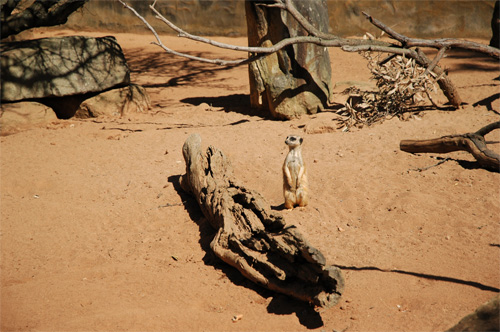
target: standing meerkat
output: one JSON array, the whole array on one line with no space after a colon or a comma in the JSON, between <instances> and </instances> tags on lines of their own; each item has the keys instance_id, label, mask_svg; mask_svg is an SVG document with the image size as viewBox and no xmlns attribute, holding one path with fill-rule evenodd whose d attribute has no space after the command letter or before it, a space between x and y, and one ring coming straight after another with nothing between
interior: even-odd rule
<instances>
[{"instance_id":1,"label":"standing meerkat","mask_svg":"<svg viewBox=\"0 0 500 332\"><path fill-rule=\"evenodd\" d=\"M303 138L295 135L291 135L286 138L285 143L289 146L289 151L285 159L283 166L283 187L285 203L285 208L290 209L297 205L304 208L308 203L308 185L306 167L301 154Z\"/></svg>"}]
</instances>

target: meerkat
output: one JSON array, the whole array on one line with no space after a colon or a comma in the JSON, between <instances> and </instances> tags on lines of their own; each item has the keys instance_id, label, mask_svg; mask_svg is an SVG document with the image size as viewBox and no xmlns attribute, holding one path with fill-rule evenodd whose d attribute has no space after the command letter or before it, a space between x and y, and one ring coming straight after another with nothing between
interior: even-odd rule
<instances>
[{"instance_id":1,"label":"meerkat","mask_svg":"<svg viewBox=\"0 0 500 332\"><path fill-rule=\"evenodd\" d=\"M285 143L289 146L289 151L285 159L283 166L283 189L285 202L284 204L286 209L291 209L295 206L303 207L308 204L308 186L306 166L303 160L301 151L302 149L303 138L299 136L291 135L286 138Z\"/></svg>"}]
</instances>

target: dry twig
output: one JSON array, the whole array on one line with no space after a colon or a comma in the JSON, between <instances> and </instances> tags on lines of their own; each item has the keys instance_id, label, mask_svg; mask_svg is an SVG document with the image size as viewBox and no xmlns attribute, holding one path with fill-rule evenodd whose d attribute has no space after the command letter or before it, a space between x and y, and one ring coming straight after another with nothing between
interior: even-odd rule
<instances>
[{"instance_id":1,"label":"dry twig","mask_svg":"<svg viewBox=\"0 0 500 332\"><path fill-rule=\"evenodd\" d=\"M417 113L413 109L427 97L434 106L438 108L430 95L436 91L434 80L440 78L428 74L426 69L418 65L414 59L408 59L403 56L397 55L381 62L370 52L361 52L362 56L367 60L368 66L377 85L377 91L363 91L352 87L343 91L350 96L344 107L336 113L345 116L340 122L339 128L343 127L345 132L354 126L370 125L379 121L396 116L401 117L406 113Z\"/></svg>"}]
</instances>

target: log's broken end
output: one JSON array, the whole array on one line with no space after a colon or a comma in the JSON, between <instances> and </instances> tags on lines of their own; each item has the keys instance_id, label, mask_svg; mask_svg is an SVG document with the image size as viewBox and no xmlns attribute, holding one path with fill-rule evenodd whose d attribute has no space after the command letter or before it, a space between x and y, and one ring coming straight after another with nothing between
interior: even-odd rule
<instances>
[{"instance_id":1,"label":"log's broken end","mask_svg":"<svg viewBox=\"0 0 500 332\"><path fill-rule=\"evenodd\" d=\"M341 271L338 267L332 266L327 266L323 271L323 276L325 285L331 289L328 291L322 292L315 297L315 305L320 307L329 308L333 307L338 303L341 298L342 293L344 292L345 282Z\"/></svg>"},{"instance_id":2,"label":"log's broken end","mask_svg":"<svg viewBox=\"0 0 500 332\"><path fill-rule=\"evenodd\" d=\"M192 193L191 185L191 181L188 177L192 174L192 169L198 166L197 160L201 155L201 137L198 133L194 133L189 136L186 140L182 148L183 155L186 165L186 174L182 175L180 180L180 184L183 190L187 192Z\"/></svg>"}]
</instances>

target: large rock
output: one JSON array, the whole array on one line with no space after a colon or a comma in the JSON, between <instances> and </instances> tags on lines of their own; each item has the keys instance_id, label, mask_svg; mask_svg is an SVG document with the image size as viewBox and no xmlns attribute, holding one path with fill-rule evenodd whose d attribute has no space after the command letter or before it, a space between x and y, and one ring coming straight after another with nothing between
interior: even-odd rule
<instances>
[{"instance_id":1,"label":"large rock","mask_svg":"<svg viewBox=\"0 0 500 332\"><path fill-rule=\"evenodd\" d=\"M1 58L1 101L13 101L84 94L94 92L99 92L116 86L127 85L130 81L130 72L121 48L113 36L98 38L75 36L51 38L5 43L0 46Z\"/></svg>"},{"instance_id":2,"label":"large rock","mask_svg":"<svg viewBox=\"0 0 500 332\"><path fill-rule=\"evenodd\" d=\"M313 114L324 109L330 99L332 89L330 61L327 48L311 44L302 43L287 47L277 52L253 62L249 66L250 88L250 99L252 107L262 107L269 110L274 117L278 118L289 119L305 114ZM290 14L280 9L260 6L256 2L246 1L246 8L249 46L271 46L285 38L306 35L305 31ZM294 0L293 3L301 14L323 32L328 32L328 14L325 0Z\"/></svg>"},{"instance_id":3,"label":"large rock","mask_svg":"<svg viewBox=\"0 0 500 332\"><path fill-rule=\"evenodd\" d=\"M151 102L149 96L146 91L142 86L132 84L126 87L114 89L102 93L87 99L81 103L75 114L75 117L82 118L90 118L103 116L118 117L134 112L145 112L151 108Z\"/></svg>"},{"instance_id":4,"label":"large rock","mask_svg":"<svg viewBox=\"0 0 500 332\"><path fill-rule=\"evenodd\" d=\"M49 123L58 120L58 119L54 111L48 106L35 102L18 102L16 103L2 103L0 110L0 134L1 136L12 134L35 126Z\"/></svg>"},{"instance_id":5,"label":"large rock","mask_svg":"<svg viewBox=\"0 0 500 332\"><path fill-rule=\"evenodd\" d=\"M480 306L472 313L466 316L458 323L446 332L474 332L478 331L485 332L495 332L500 331L500 322L499 318L500 312L500 295L497 295Z\"/></svg>"}]
</instances>

